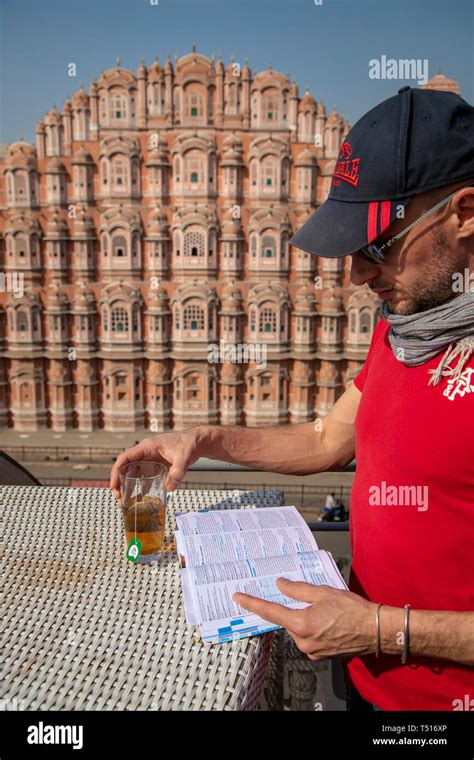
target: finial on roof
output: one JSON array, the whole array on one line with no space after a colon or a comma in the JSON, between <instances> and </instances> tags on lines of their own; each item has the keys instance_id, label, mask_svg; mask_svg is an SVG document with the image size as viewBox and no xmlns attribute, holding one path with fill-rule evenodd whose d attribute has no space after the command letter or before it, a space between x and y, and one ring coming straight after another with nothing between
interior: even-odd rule
<instances>
[{"instance_id":1,"label":"finial on roof","mask_svg":"<svg viewBox=\"0 0 474 760\"><path fill-rule=\"evenodd\" d=\"M116 67L120 67L121 65L121 61L120 56L117 56L116 59Z\"/></svg>"},{"instance_id":2,"label":"finial on roof","mask_svg":"<svg viewBox=\"0 0 474 760\"><path fill-rule=\"evenodd\" d=\"M270 61L268 64L268 70L270 70L271 72L272 68L272 64Z\"/></svg>"},{"instance_id":3,"label":"finial on roof","mask_svg":"<svg viewBox=\"0 0 474 760\"><path fill-rule=\"evenodd\" d=\"M195 53L196 51L196 44L194 41L192 44L192 52Z\"/></svg>"}]
</instances>

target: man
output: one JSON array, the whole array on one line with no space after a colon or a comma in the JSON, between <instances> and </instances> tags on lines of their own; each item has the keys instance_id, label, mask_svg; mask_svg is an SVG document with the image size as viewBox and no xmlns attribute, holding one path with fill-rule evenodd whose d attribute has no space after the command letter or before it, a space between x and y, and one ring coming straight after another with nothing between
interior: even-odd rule
<instances>
[{"instance_id":1,"label":"man","mask_svg":"<svg viewBox=\"0 0 474 760\"><path fill-rule=\"evenodd\" d=\"M348 591L278 580L282 594L309 603L304 610L294 610L242 594L234 595L238 604L287 629L301 651L313 659L343 656L353 697L384 710L447 710L474 709L474 288L460 287L460 280L474 284L474 109L455 94L405 87L362 117L348 134L334 172L330 196L289 242L316 255L330 258L352 255L352 284L368 287L380 296L382 317L375 330L365 366L323 421L322 431L315 431L313 423L266 429L207 426L152 437L119 456L111 476L111 486L118 496L117 468L132 459L162 459L170 464L169 489L176 487L192 463L202 456L283 473L303 475L341 467L356 457L357 467L349 512L353 561Z\"/></svg>"},{"instance_id":2,"label":"man","mask_svg":"<svg viewBox=\"0 0 474 760\"><path fill-rule=\"evenodd\" d=\"M322 511L322 513L319 519L322 520L330 520L334 519L336 509L337 505L336 499L334 493L331 493L326 496L325 505Z\"/></svg>"}]
</instances>

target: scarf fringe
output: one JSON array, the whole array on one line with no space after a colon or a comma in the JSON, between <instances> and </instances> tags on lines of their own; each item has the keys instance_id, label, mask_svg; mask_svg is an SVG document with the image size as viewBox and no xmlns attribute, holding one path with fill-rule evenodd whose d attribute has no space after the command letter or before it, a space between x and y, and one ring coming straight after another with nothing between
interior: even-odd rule
<instances>
[{"instance_id":1,"label":"scarf fringe","mask_svg":"<svg viewBox=\"0 0 474 760\"><path fill-rule=\"evenodd\" d=\"M459 380L464 367L474 352L474 336L469 336L449 345L442 358L437 368L428 372L432 375L427 385L436 385L441 381L442 377L447 377L451 378L455 381ZM458 357L458 361L455 367L449 366L453 360Z\"/></svg>"}]
</instances>

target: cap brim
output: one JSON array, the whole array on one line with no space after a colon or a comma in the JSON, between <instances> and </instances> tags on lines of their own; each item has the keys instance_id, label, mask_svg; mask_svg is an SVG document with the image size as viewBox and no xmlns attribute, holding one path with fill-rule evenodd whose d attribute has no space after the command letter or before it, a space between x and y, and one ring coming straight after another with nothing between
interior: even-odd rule
<instances>
[{"instance_id":1,"label":"cap brim","mask_svg":"<svg viewBox=\"0 0 474 760\"><path fill-rule=\"evenodd\" d=\"M402 200L359 202L346 202L327 199L289 240L289 244L317 256L332 258L339 258L355 252L377 238L395 219L400 218L400 209L406 207L412 198L407 198Z\"/></svg>"}]
</instances>

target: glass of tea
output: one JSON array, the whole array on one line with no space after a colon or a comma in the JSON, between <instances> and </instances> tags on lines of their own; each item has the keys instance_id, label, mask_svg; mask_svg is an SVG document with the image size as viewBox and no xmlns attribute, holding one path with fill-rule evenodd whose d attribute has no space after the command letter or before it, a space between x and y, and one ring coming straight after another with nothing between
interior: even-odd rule
<instances>
[{"instance_id":1,"label":"glass of tea","mask_svg":"<svg viewBox=\"0 0 474 760\"><path fill-rule=\"evenodd\" d=\"M164 549L164 540L166 517L166 491L164 486L168 470L164 464L151 461L139 461L126 464L119 471L121 490L122 511L127 547L126 557L133 562L150 562L156 559Z\"/></svg>"}]
</instances>

